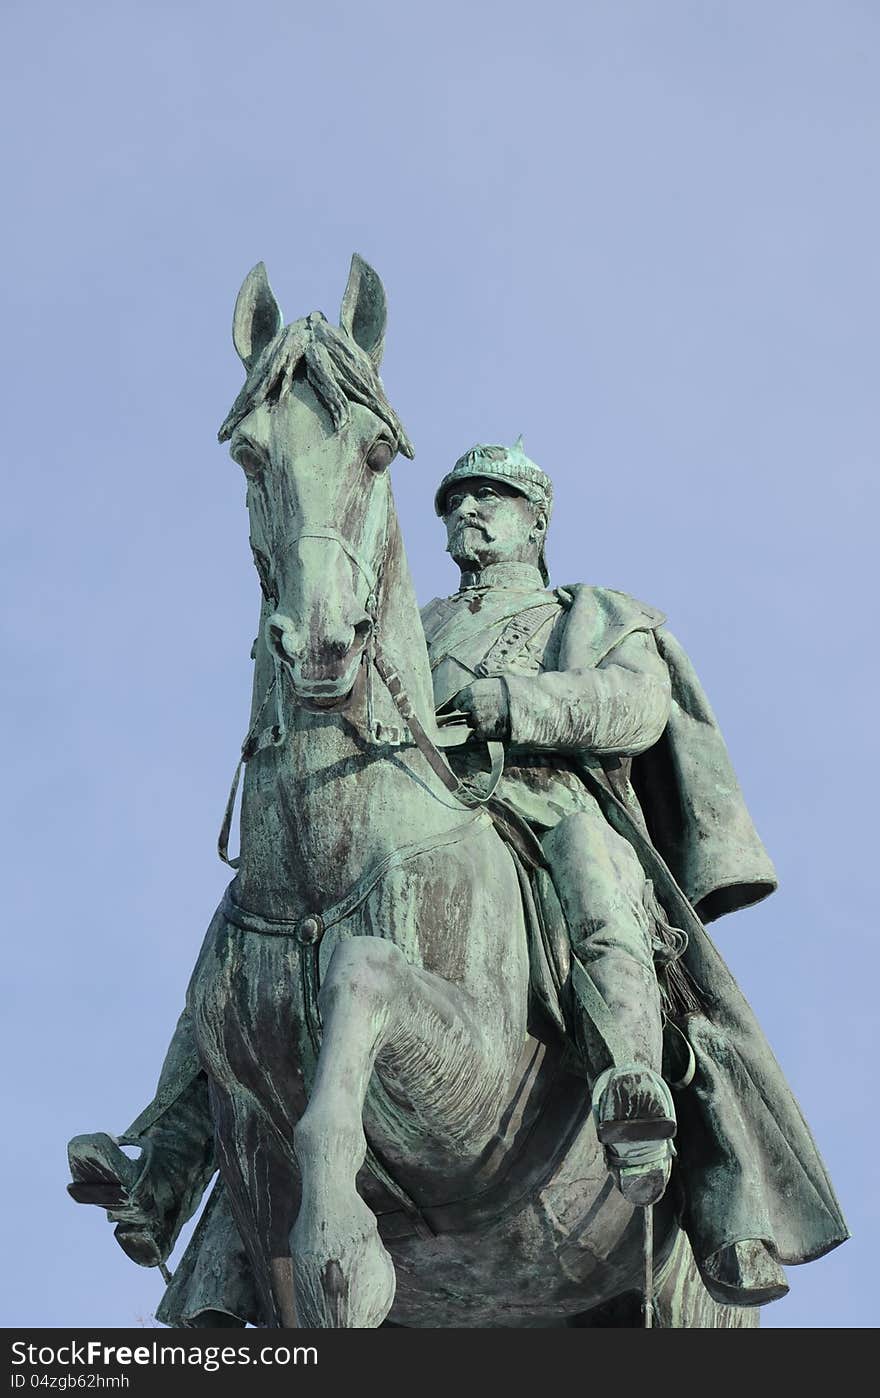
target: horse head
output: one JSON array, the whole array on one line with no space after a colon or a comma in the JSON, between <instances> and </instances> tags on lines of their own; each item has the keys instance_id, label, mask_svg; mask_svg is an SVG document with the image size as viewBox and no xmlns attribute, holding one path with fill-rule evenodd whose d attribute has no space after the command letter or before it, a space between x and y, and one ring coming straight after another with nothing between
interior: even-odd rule
<instances>
[{"instance_id":1,"label":"horse head","mask_svg":"<svg viewBox=\"0 0 880 1398\"><path fill-rule=\"evenodd\" d=\"M368 641L376 623L392 507L388 468L398 452L411 458L414 452L403 426L387 400L379 375L386 323L386 297L377 273L355 254L342 304L339 329L317 311L286 326L261 262L248 274L238 295L233 320L233 342L247 373L246 383L218 433L246 475L251 547L265 600L264 639L277 664L286 668L299 703L318 710L344 707L352 696Z\"/></svg>"}]
</instances>

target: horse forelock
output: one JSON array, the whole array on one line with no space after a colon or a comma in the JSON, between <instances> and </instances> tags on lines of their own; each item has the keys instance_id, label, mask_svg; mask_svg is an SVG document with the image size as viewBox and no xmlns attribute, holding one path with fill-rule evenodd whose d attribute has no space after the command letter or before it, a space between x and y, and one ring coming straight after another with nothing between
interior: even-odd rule
<instances>
[{"instance_id":1,"label":"horse forelock","mask_svg":"<svg viewBox=\"0 0 880 1398\"><path fill-rule=\"evenodd\" d=\"M296 374L304 372L310 385L329 412L336 432L347 423L350 403L359 403L374 412L389 428L402 454L411 458L414 450L402 423L388 401L380 378L369 358L343 329L332 326L320 312L315 312L282 329L264 348L255 361L240 392L218 433L218 441L225 442L249 413L264 404L280 402L289 391Z\"/></svg>"}]
</instances>

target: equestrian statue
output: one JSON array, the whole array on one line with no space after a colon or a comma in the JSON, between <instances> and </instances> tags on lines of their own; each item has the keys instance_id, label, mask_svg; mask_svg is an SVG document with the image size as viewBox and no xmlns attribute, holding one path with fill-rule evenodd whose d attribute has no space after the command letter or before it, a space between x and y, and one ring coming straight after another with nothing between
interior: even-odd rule
<instances>
[{"instance_id":1,"label":"equestrian statue","mask_svg":"<svg viewBox=\"0 0 880 1398\"><path fill-rule=\"evenodd\" d=\"M106 1207L122 1248L139 1264L160 1267L168 1284L156 1316L174 1326L363 1327L756 1326L761 1306L787 1293L784 1266L816 1259L849 1236L831 1184L802 1115L752 1012L705 929L709 922L769 895L776 875L750 818L717 723L690 661L658 610L616 590L576 583L550 588L545 547L553 503L551 478L516 444L473 446L440 481L434 501L462 580L456 594L418 609L391 493L391 463L414 450L380 380L387 302L378 274L354 256L337 328L318 312L285 326L262 263L247 276L236 301L232 336L247 378L219 433L246 476L251 545L262 592L251 716L219 843L235 874L207 930L153 1101L119 1138L96 1132L69 1143L73 1198ZM166 1260L214 1179L212 1192L172 1278ZM240 855L228 856L232 817L241 774Z\"/></svg>"}]
</instances>

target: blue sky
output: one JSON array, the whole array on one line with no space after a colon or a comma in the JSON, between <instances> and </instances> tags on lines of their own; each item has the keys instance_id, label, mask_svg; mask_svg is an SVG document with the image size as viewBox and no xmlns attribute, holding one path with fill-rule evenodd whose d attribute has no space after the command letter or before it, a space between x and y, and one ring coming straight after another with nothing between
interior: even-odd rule
<instances>
[{"instance_id":1,"label":"blue sky","mask_svg":"<svg viewBox=\"0 0 880 1398\"><path fill-rule=\"evenodd\" d=\"M75 1326L148 1322L162 1285L119 1253L101 1216L67 1201L65 1143L77 1131L122 1129L149 1097L202 933L226 882L213 845L247 712L258 590L249 555L241 478L214 435L241 381L228 327L239 282L262 257L288 319L318 308L335 318L354 249L384 277L391 309L383 380L416 446L416 461L395 466L395 490L417 588L423 601L457 585L430 502L436 481L473 442L517 437L554 478L558 504L549 547L552 579L617 586L662 608L689 650L715 706L756 822L780 871L781 890L765 905L715 925L716 939L757 1012L811 1124L856 1236L829 1258L790 1272L791 1297L763 1312L765 1326L874 1326L875 1171L877 646L874 637L878 447L876 387L880 301L880 12L859 0L629 3L339 3L55 3L9 0L1 24L5 216L2 228L4 434L3 611L6 1118L4 1324Z\"/></svg>"}]
</instances>

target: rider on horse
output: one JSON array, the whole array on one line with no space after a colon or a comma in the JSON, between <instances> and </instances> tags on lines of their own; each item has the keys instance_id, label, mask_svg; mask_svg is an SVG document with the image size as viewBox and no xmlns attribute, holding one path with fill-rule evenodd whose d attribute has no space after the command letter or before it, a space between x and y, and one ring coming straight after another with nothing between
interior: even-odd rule
<instances>
[{"instance_id":1,"label":"rider on horse","mask_svg":"<svg viewBox=\"0 0 880 1398\"><path fill-rule=\"evenodd\" d=\"M750 819L714 717L684 652L665 628L663 614L618 591L577 584L549 590L544 546L553 500L551 480L523 451L521 440L511 447L477 445L441 481L435 500L462 583L453 597L431 601L422 613L441 728L464 719L472 734L446 754L459 779L483 795L525 869L534 1014L562 1034L570 1047L570 1068L587 1078L609 1175L626 1200L644 1206L661 1198L669 1179L677 1121L668 1079L680 1079L678 1141L685 1222L704 1281L715 1298L738 1305L771 1300L788 1289L777 1259L804 1261L839 1243L847 1232L809 1133L746 1004L706 935L702 924L766 896L775 886L775 872ZM128 1166L124 1206L113 1212L120 1243L138 1262L166 1258L183 1222L192 1214L212 1172L212 1114L185 1011L165 1063L156 1098L124 1137L148 1149L144 1161ZM505 768L486 792L485 742L505 744ZM670 1068L674 1042L685 1048L685 1067ZM759 1160L756 1175L742 1167Z\"/></svg>"},{"instance_id":2,"label":"rider on horse","mask_svg":"<svg viewBox=\"0 0 880 1398\"><path fill-rule=\"evenodd\" d=\"M617 769L657 742L667 725L671 700L670 678L653 636L663 617L619 594L572 588L548 591L544 541L552 507L552 481L525 455L520 442L511 447L477 446L460 458L436 491L435 506L447 529L448 550L463 574L457 595L431 603L423 612L438 712L449 706L463 712L477 737L504 742L507 764L495 794L534 831L567 926L571 949L556 973L561 988L574 957L579 964L573 994L582 1002L565 1017L591 1078L599 1133L613 1180L630 1203L647 1204L659 1198L668 1180L676 1121L671 1094L662 1077L662 1007L654 960L668 951L646 876L630 844L610 826L578 770L584 759ZM573 635L585 607L604 632L599 643L604 654L594 668L585 668ZM463 777L475 763L467 749L451 762ZM552 923L552 910L544 908L543 924Z\"/></svg>"}]
</instances>

